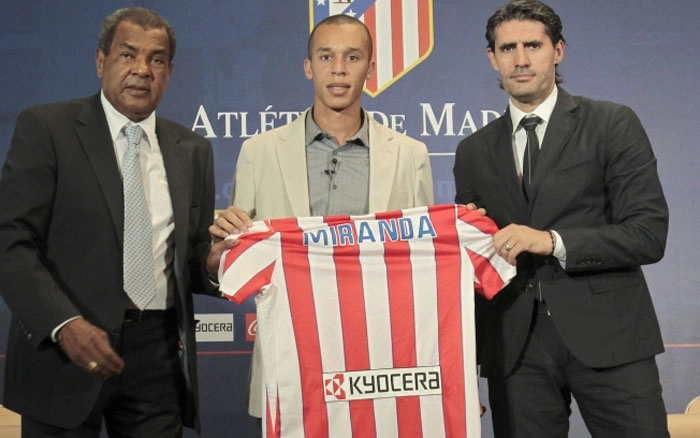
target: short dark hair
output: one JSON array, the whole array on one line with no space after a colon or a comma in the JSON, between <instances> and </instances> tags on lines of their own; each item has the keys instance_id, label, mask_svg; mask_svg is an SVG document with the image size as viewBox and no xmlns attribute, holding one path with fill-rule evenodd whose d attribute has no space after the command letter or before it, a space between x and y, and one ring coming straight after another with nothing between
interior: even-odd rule
<instances>
[{"instance_id":1,"label":"short dark hair","mask_svg":"<svg viewBox=\"0 0 700 438\"><path fill-rule=\"evenodd\" d=\"M502 23L514 20L524 21L528 20L541 22L544 26L545 32L550 39L552 43L556 45L559 41L566 42L562 34L563 26L560 18L550 6L538 0L512 0L500 8L488 19L485 36L487 40L489 48L495 52L496 27ZM555 82L558 84L562 82L562 78L557 69Z\"/></svg>"},{"instance_id":2,"label":"short dark hair","mask_svg":"<svg viewBox=\"0 0 700 438\"><path fill-rule=\"evenodd\" d=\"M317 28L323 25L339 25L343 24L360 25L365 30L368 40L368 46L369 59L372 60L373 50L373 40L369 28L360 20L349 15L341 14L328 16L318 23L313 29L308 38L307 46L308 58L312 59L312 53L313 39Z\"/></svg>"},{"instance_id":3,"label":"short dark hair","mask_svg":"<svg viewBox=\"0 0 700 438\"><path fill-rule=\"evenodd\" d=\"M116 30L119 24L124 21L129 21L146 29L164 29L168 35L170 46L169 62L172 62L176 52L176 43L175 32L167 20L152 10L141 7L132 7L117 10L105 18L99 32L98 43L98 47L105 55L109 55L110 50Z\"/></svg>"}]
</instances>

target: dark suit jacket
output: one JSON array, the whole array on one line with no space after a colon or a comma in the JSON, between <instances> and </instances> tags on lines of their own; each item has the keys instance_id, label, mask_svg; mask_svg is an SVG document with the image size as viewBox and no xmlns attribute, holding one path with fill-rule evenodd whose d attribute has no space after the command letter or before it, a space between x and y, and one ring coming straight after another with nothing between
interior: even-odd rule
<instances>
[{"instance_id":1,"label":"dark suit jacket","mask_svg":"<svg viewBox=\"0 0 700 438\"><path fill-rule=\"evenodd\" d=\"M558 332L569 349L579 360L591 367L609 367L658 354L663 348L658 322L640 265L657 262L664 254L668 225L668 209L657 174L656 162L650 143L636 115L626 106L572 96L560 88L558 98L546 131L533 181L535 194L529 202L525 199L515 167L511 138L512 124L508 112L461 142L457 150L454 171L458 204L473 202L484 208L501 228L509 224L522 224L541 230L554 229L560 234L567 251L566 270L552 257L536 257L526 253L518 258L518 276L492 303L477 298L478 351L483 375L488 376L506 375L512 371L526 340L533 313L535 292L540 288Z\"/></svg>"},{"instance_id":2,"label":"dark suit jacket","mask_svg":"<svg viewBox=\"0 0 700 438\"><path fill-rule=\"evenodd\" d=\"M75 427L87 417L100 391L101 382L69 362L59 347L50 341L50 333L59 323L79 314L105 331L120 330L128 299L122 286L123 198L121 177L99 94L89 98L30 108L19 115L0 181L0 292L13 314L7 351L4 404L23 415L62 427ZM185 128L165 119L157 118L156 129L167 175L174 214L174 255L173 270L180 337L183 346L180 355L188 389L185 425L198 428L196 365L192 291L214 293L206 277L204 261L209 248L208 230L214 210L214 189L212 147L209 142Z\"/></svg>"}]
</instances>

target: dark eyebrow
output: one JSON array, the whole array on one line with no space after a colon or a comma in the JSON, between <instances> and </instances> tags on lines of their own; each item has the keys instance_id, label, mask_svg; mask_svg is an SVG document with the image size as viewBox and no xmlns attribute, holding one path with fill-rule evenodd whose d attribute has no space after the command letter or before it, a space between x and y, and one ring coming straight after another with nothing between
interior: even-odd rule
<instances>
[{"instance_id":1,"label":"dark eyebrow","mask_svg":"<svg viewBox=\"0 0 700 438\"><path fill-rule=\"evenodd\" d=\"M132 51L136 51L136 47L133 46L125 42L123 42L119 45L121 48L125 48Z\"/></svg>"},{"instance_id":2,"label":"dark eyebrow","mask_svg":"<svg viewBox=\"0 0 700 438\"><path fill-rule=\"evenodd\" d=\"M537 46L541 46L543 44L542 41L535 39L536 40L532 40L524 42L523 45L527 47ZM514 43L505 43L499 46L499 50L504 51L502 50L512 49L516 47L517 43L512 42Z\"/></svg>"},{"instance_id":3,"label":"dark eyebrow","mask_svg":"<svg viewBox=\"0 0 700 438\"><path fill-rule=\"evenodd\" d=\"M121 48L136 52L138 50L137 47L133 46L130 44L126 42L122 42L119 46ZM149 53L149 56L165 54L168 52L165 48L161 48L159 49L153 50L153 51Z\"/></svg>"},{"instance_id":4,"label":"dark eyebrow","mask_svg":"<svg viewBox=\"0 0 700 438\"><path fill-rule=\"evenodd\" d=\"M352 53L361 52L362 50L361 48L357 47L349 47L343 52L348 53ZM320 47L315 51L319 53L326 52L331 52L334 50L328 47Z\"/></svg>"}]
</instances>

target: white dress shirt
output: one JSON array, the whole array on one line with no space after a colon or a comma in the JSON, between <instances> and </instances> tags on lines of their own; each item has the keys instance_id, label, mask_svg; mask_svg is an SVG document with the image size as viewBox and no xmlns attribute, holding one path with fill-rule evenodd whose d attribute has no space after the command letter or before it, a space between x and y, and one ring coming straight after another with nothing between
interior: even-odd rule
<instances>
[{"instance_id":1,"label":"white dress shirt","mask_svg":"<svg viewBox=\"0 0 700 438\"><path fill-rule=\"evenodd\" d=\"M521 179L523 172L522 168L525 150L527 143L527 133L520 123L523 118L529 116L539 116L543 121L536 127L535 131L538 137L540 148L542 147L547 128L557 100L558 92L558 87L555 86L553 90L547 98L537 107L531 113L526 113L517 108L513 103L512 98L509 102L509 111L513 127L512 140L513 154L517 171ZM554 230L550 230L555 234L556 238L554 244L553 255L559 260L562 267L565 267L566 257L566 249L560 235Z\"/></svg>"},{"instance_id":2,"label":"white dress shirt","mask_svg":"<svg viewBox=\"0 0 700 438\"><path fill-rule=\"evenodd\" d=\"M158 309L162 310L173 306L173 283L171 279L174 249L173 244L174 218L167 177L160 148L156 134L156 116L154 111L149 117L138 123L143 129L145 135L141 142L140 159L147 204L150 210L153 229L153 255L156 284L156 296L145 309L154 310ZM129 119L117 111L102 93L101 99L107 120L121 174L121 165L127 146L127 140L121 129L127 124L134 124Z\"/></svg>"}]
</instances>

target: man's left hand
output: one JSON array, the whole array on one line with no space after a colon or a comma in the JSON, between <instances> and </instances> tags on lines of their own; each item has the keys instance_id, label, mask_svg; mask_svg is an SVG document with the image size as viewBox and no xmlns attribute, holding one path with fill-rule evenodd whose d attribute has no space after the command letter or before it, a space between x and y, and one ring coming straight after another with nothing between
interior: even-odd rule
<instances>
[{"instance_id":1,"label":"man's left hand","mask_svg":"<svg viewBox=\"0 0 700 438\"><path fill-rule=\"evenodd\" d=\"M533 254L546 256L552 254L553 250L551 234L547 231L538 230L522 225L512 224L503 228L494 235L493 242L498 254L505 259L512 265L516 265L516 259L518 255L524 252L528 252Z\"/></svg>"}]
</instances>

